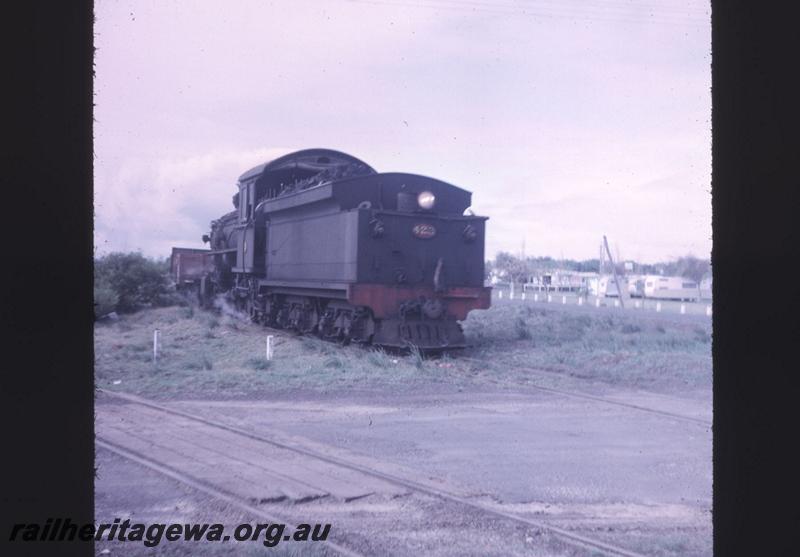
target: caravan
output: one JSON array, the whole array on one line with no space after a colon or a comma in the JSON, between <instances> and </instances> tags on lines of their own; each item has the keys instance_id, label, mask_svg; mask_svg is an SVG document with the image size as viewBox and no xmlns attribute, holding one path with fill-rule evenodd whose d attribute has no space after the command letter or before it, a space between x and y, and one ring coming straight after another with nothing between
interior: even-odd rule
<instances>
[{"instance_id":1,"label":"caravan","mask_svg":"<svg viewBox=\"0 0 800 557\"><path fill-rule=\"evenodd\" d=\"M643 298L645 294L645 281L646 277L639 275L629 275L628 278L628 291L631 298Z\"/></svg>"},{"instance_id":2,"label":"caravan","mask_svg":"<svg viewBox=\"0 0 800 557\"><path fill-rule=\"evenodd\" d=\"M614 297L618 298L620 293L617 288L614 276L604 275L598 278L594 287L590 289L590 293L599 297ZM620 289L622 293L623 300L629 297L629 287L627 278L623 276L618 277Z\"/></svg>"},{"instance_id":3,"label":"caravan","mask_svg":"<svg viewBox=\"0 0 800 557\"><path fill-rule=\"evenodd\" d=\"M649 275L645 277L644 288L644 297L649 298L666 300L697 301L699 298L699 287L696 281L682 277L674 276L667 276Z\"/></svg>"}]
</instances>

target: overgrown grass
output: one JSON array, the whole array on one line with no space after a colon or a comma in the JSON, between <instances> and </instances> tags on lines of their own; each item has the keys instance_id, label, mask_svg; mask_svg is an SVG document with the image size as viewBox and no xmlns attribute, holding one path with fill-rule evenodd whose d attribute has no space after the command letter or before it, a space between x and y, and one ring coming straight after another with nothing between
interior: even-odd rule
<instances>
[{"instance_id":1,"label":"overgrown grass","mask_svg":"<svg viewBox=\"0 0 800 557\"><path fill-rule=\"evenodd\" d=\"M430 359L414 349L404 355L354 346L344 347L314 338L269 330L228 315L181 307L158 308L122 316L118 322L97 324L95 331L96 373L98 386L159 397L247 397L290 390L323 392L362 389L421 391L438 385L446 389L490 386L501 389L523 390L527 384L541 384L541 378L531 374L530 368L545 370L565 379L597 381L612 385L670 392L711 387L711 327L692 321L681 323L628 313L600 312L577 312L526 305L505 304L471 314L463 325L468 342L473 346L466 355L481 359L481 363L450 356ZM161 343L157 362L153 362L152 341L154 328L159 328ZM266 335L274 334L274 359L265 359Z\"/></svg>"},{"instance_id":2,"label":"overgrown grass","mask_svg":"<svg viewBox=\"0 0 800 557\"><path fill-rule=\"evenodd\" d=\"M289 332L276 332L233 317L197 309L190 313L186 308L173 307L153 309L122 316L118 322L97 324L95 328L96 375L98 386L157 397L245 397L288 390L325 391L393 385L402 389L421 382L429 384L448 380L438 361L428 360L417 351L405 355L389 354L381 350L354 346L344 347L312 337L296 336ZM160 329L160 344L157 362L153 363L152 350L153 331ZM265 358L265 344L268 333L274 336L272 361Z\"/></svg>"},{"instance_id":3,"label":"overgrown grass","mask_svg":"<svg viewBox=\"0 0 800 557\"><path fill-rule=\"evenodd\" d=\"M473 346L472 352L477 356L492 363L490 371L502 381L525 381L525 372L520 366L533 367L574 377L595 380L615 385L663 391L687 390L710 388L712 373L711 348L711 324L664 319L659 316L576 308L569 310L556 306L552 308L520 304L499 304L488 310L472 312L464 324L465 334Z\"/></svg>"}]
</instances>

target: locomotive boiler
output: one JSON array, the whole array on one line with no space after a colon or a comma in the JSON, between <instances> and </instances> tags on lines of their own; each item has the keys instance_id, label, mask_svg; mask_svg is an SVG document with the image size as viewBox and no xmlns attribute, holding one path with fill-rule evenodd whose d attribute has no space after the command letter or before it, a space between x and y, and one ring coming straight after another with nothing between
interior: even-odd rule
<instances>
[{"instance_id":1,"label":"locomotive boiler","mask_svg":"<svg viewBox=\"0 0 800 557\"><path fill-rule=\"evenodd\" d=\"M240 175L233 201L234 210L211 223L210 233L202 237L211 247L199 257L196 250L173 249L173 261L202 257L197 284L202 303L209 304L221 294L256 322L346 342L370 343L388 347L417 347L425 351L465 347L465 338L458 322L465 319L470 310L490 307L490 288L484 286L484 257L485 217L468 214L472 193L440 180L408 173L379 173L362 161L345 153L327 149L310 149L295 152L258 166Z\"/></svg>"}]
</instances>

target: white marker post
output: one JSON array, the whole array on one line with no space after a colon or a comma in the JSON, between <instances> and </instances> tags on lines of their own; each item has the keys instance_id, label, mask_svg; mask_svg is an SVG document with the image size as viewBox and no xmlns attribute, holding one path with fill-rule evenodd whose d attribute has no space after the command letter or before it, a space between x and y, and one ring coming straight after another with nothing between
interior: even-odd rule
<instances>
[{"instance_id":1,"label":"white marker post","mask_svg":"<svg viewBox=\"0 0 800 557\"><path fill-rule=\"evenodd\" d=\"M685 314L686 312L686 306L685 304L681 304L680 307L680 312L681 314Z\"/></svg>"},{"instance_id":2,"label":"white marker post","mask_svg":"<svg viewBox=\"0 0 800 557\"><path fill-rule=\"evenodd\" d=\"M711 305L707 305L706 308L706 316L709 316L709 318L712 314L712 307Z\"/></svg>"},{"instance_id":3,"label":"white marker post","mask_svg":"<svg viewBox=\"0 0 800 557\"><path fill-rule=\"evenodd\" d=\"M498 292L498 298L501 299L503 298L503 292L504 291L500 290Z\"/></svg>"},{"instance_id":4,"label":"white marker post","mask_svg":"<svg viewBox=\"0 0 800 557\"><path fill-rule=\"evenodd\" d=\"M547 301L549 304L552 300L552 295L548 294L547 297Z\"/></svg>"},{"instance_id":5,"label":"white marker post","mask_svg":"<svg viewBox=\"0 0 800 557\"><path fill-rule=\"evenodd\" d=\"M521 295L521 299L524 300L526 299L526 293L523 291Z\"/></svg>"},{"instance_id":6,"label":"white marker post","mask_svg":"<svg viewBox=\"0 0 800 557\"><path fill-rule=\"evenodd\" d=\"M595 300L595 307L599 308L600 306L600 299L598 296Z\"/></svg>"},{"instance_id":7,"label":"white marker post","mask_svg":"<svg viewBox=\"0 0 800 557\"><path fill-rule=\"evenodd\" d=\"M538 295L536 292L534 295L534 301L537 302L538 302Z\"/></svg>"},{"instance_id":8,"label":"white marker post","mask_svg":"<svg viewBox=\"0 0 800 557\"><path fill-rule=\"evenodd\" d=\"M661 304L662 303L658 302L656 304L656 312L661 312Z\"/></svg>"},{"instance_id":9,"label":"white marker post","mask_svg":"<svg viewBox=\"0 0 800 557\"><path fill-rule=\"evenodd\" d=\"M583 299L582 297L578 297L578 305L581 306L583 305Z\"/></svg>"},{"instance_id":10,"label":"white marker post","mask_svg":"<svg viewBox=\"0 0 800 557\"><path fill-rule=\"evenodd\" d=\"M620 303L619 299L615 299L614 302L614 307L619 307Z\"/></svg>"},{"instance_id":11,"label":"white marker post","mask_svg":"<svg viewBox=\"0 0 800 557\"><path fill-rule=\"evenodd\" d=\"M159 330L155 328L153 335L153 364L157 363L158 341L159 334Z\"/></svg>"},{"instance_id":12,"label":"white marker post","mask_svg":"<svg viewBox=\"0 0 800 557\"><path fill-rule=\"evenodd\" d=\"M514 285L513 280L510 284L510 286L509 299L513 300L514 298Z\"/></svg>"},{"instance_id":13,"label":"white marker post","mask_svg":"<svg viewBox=\"0 0 800 557\"><path fill-rule=\"evenodd\" d=\"M565 304L566 304L566 296L562 296L562 305Z\"/></svg>"},{"instance_id":14,"label":"white marker post","mask_svg":"<svg viewBox=\"0 0 800 557\"><path fill-rule=\"evenodd\" d=\"M638 309L640 306L640 301L638 300L637 299L634 303L634 307Z\"/></svg>"},{"instance_id":15,"label":"white marker post","mask_svg":"<svg viewBox=\"0 0 800 557\"><path fill-rule=\"evenodd\" d=\"M268 335L266 338L266 358L268 361L272 359L273 351L272 347L272 343L273 335Z\"/></svg>"}]
</instances>

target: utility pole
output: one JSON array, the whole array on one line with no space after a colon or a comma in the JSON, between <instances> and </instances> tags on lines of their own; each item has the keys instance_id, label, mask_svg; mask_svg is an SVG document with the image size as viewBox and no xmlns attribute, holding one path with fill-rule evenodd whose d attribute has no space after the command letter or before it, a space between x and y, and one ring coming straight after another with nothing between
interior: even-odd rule
<instances>
[{"instance_id":1,"label":"utility pole","mask_svg":"<svg viewBox=\"0 0 800 557\"><path fill-rule=\"evenodd\" d=\"M623 296L617 274L614 262L610 252L606 236L604 234L603 239L604 244L611 266L615 282L618 292L619 301L622 308L624 308Z\"/></svg>"},{"instance_id":2,"label":"utility pole","mask_svg":"<svg viewBox=\"0 0 800 557\"><path fill-rule=\"evenodd\" d=\"M600 254L599 261L599 275L601 276L603 275L604 267L604 260L605 256L604 251L604 247L602 243L601 242L599 256Z\"/></svg>"}]
</instances>

